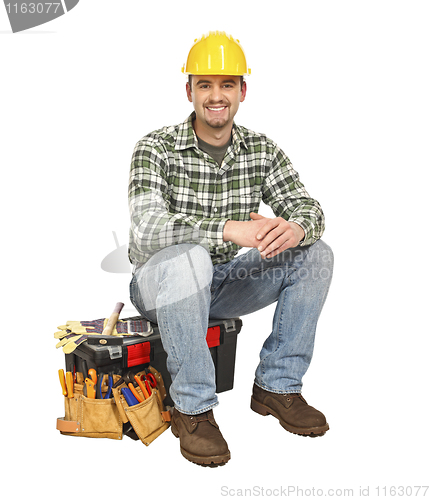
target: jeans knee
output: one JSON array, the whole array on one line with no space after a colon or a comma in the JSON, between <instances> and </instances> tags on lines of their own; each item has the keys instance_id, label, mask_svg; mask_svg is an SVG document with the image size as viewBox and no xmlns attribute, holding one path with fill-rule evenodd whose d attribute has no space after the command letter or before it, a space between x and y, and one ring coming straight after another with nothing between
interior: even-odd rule
<instances>
[{"instance_id":1,"label":"jeans knee","mask_svg":"<svg viewBox=\"0 0 430 500\"><path fill-rule=\"evenodd\" d=\"M191 262L195 265L209 268L212 272L212 263L210 255L207 249L200 245L196 244L182 244L177 246L181 248L181 252L185 252L191 258Z\"/></svg>"},{"instance_id":2,"label":"jeans knee","mask_svg":"<svg viewBox=\"0 0 430 500\"><path fill-rule=\"evenodd\" d=\"M319 275L327 279L331 278L333 271L334 259L334 255L331 247L322 240L318 240L317 242L312 245L310 258L312 265L318 268Z\"/></svg>"},{"instance_id":3,"label":"jeans knee","mask_svg":"<svg viewBox=\"0 0 430 500\"><path fill-rule=\"evenodd\" d=\"M177 303L194 296L200 296L205 297L210 296L210 286L212 282L213 268L209 253L202 246L190 244L179 244L162 249L156 254L141 268L136 271L136 284L139 290L142 303L146 311L154 311L160 307Z\"/></svg>"},{"instance_id":4,"label":"jeans knee","mask_svg":"<svg viewBox=\"0 0 430 500\"><path fill-rule=\"evenodd\" d=\"M164 278L174 280L186 287L190 281L198 285L199 290L211 284L213 272L213 267L209 253L205 248L199 245L191 244L181 244L170 247L170 258L165 260L162 265Z\"/></svg>"}]
</instances>

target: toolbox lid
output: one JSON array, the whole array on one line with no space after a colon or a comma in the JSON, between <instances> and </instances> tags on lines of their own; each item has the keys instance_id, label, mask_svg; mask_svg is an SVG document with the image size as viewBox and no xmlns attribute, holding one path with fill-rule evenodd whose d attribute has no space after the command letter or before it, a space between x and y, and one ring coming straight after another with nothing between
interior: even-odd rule
<instances>
[{"instance_id":1,"label":"toolbox lid","mask_svg":"<svg viewBox=\"0 0 430 500\"><path fill-rule=\"evenodd\" d=\"M151 335L145 337L140 335L117 337L112 337L112 339L120 340L122 344L116 343L83 342L76 350L76 354L94 363L99 366L107 365L112 362L120 361L129 367L150 363L156 351L163 350L160 333L157 325L152 323L153 331ZM232 319L210 320L206 337L209 348L217 347L231 341L233 337L236 337L240 330L242 325L240 318L234 318Z\"/></svg>"}]
</instances>

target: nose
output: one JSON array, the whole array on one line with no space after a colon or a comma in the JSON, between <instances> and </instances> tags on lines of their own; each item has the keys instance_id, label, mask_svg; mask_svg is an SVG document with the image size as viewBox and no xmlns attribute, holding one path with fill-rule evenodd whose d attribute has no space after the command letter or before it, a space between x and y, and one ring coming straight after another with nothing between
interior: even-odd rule
<instances>
[{"instance_id":1,"label":"nose","mask_svg":"<svg viewBox=\"0 0 430 500\"><path fill-rule=\"evenodd\" d=\"M213 102L218 102L223 100L222 90L220 85L213 85L211 90L210 101Z\"/></svg>"}]
</instances>

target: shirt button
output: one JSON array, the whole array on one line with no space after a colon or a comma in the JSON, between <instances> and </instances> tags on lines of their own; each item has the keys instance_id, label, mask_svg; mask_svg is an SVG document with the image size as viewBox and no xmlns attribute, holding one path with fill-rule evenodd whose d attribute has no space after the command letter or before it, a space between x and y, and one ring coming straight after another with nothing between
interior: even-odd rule
<instances>
[{"instance_id":1,"label":"shirt button","mask_svg":"<svg viewBox=\"0 0 430 500\"><path fill-rule=\"evenodd\" d=\"M218 210L217 208L214 208L214 209L215 214Z\"/></svg>"}]
</instances>

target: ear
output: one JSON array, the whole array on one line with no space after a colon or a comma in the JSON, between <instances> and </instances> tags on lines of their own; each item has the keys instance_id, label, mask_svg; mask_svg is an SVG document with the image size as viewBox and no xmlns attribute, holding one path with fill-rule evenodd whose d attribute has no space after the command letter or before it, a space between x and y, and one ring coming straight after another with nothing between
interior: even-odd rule
<instances>
[{"instance_id":1,"label":"ear","mask_svg":"<svg viewBox=\"0 0 430 500\"><path fill-rule=\"evenodd\" d=\"M247 90L246 82L244 80L241 91L241 95L240 102L243 102L245 99L246 94Z\"/></svg>"},{"instance_id":2,"label":"ear","mask_svg":"<svg viewBox=\"0 0 430 500\"><path fill-rule=\"evenodd\" d=\"M192 99L192 92L189 84L187 81L186 85L186 89L187 95L189 102L190 102L194 101Z\"/></svg>"}]
</instances>

